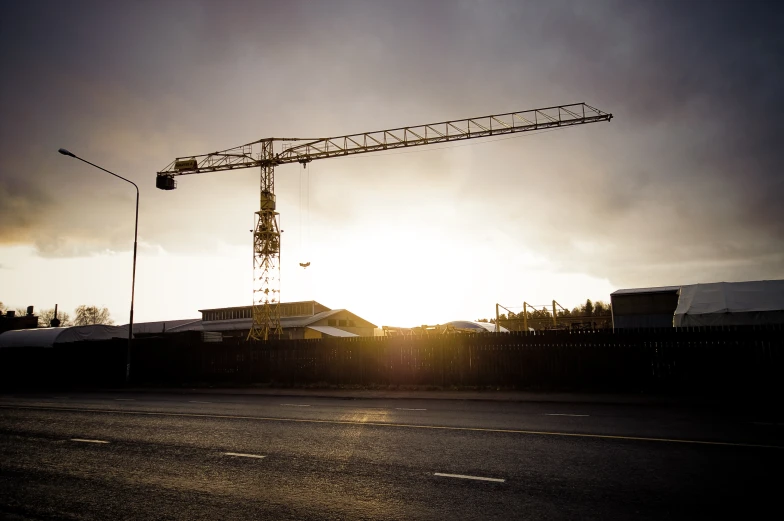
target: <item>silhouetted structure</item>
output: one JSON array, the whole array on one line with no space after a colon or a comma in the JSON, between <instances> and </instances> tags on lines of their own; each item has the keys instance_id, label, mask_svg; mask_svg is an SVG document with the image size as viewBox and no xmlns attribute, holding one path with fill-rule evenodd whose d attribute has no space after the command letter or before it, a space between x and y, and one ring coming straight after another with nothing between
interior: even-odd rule
<instances>
[{"instance_id":1,"label":"silhouetted structure","mask_svg":"<svg viewBox=\"0 0 784 521\"><path fill-rule=\"evenodd\" d=\"M656 328L673 326L673 316L678 305L679 294L681 286L658 287L617 290L611 294L611 302L613 327L617 329L632 328Z\"/></svg>"},{"instance_id":2,"label":"silhouetted structure","mask_svg":"<svg viewBox=\"0 0 784 521\"><path fill-rule=\"evenodd\" d=\"M34 315L34 310L33 306L27 306L27 314L22 316L17 316L15 311L9 310L4 314L0 314L0 333L7 331L25 329L38 328L38 316Z\"/></svg>"}]
</instances>

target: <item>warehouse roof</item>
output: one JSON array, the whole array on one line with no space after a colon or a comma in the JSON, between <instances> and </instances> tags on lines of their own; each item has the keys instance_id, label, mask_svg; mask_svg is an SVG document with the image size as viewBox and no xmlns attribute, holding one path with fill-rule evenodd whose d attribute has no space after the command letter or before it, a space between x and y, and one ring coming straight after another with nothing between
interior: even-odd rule
<instances>
[{"instance_id":1,"label":"warehouse roof","mask_svg":"<svg viewBox=\"0 0 784 521\"><path fill-rule=\"evenodd\" d=\"M680 290L682 286L665 286L663 287L632 288L630 289L621 289L617 290L610 295L639 294L652 293L663 293L676 292Z\"/></svg>"},{"instance_id":2,"label":"warehouse roof","mask_svg":"<svg viewBox=\"0 0 784 521\"><path fill-rule=\"evenodd\" d=\"M334 327L330 326L308 326L308 328L319 332L323 334L328 336L339 337L358 337L359 335Z\"/></svg>"},{"instance_id":3,"label":"warehouse roof","mask_svg":"<svg viewBox=\"0 0 784 521\"><path fill-rule=\"evenodd\" d=\"M309 300L307 301L296 301L286 302L271 304L271 306L275 307L279 305L284 308L298 305L307 304L315 305L316 307L323 308L327 310L331 309L316 301ZM241 310L246 309L252 307L251 305L243 305L239 306L235 306L216 308L208 308L197 310L200 312L216 311L237 310Z\"/></svg>"},{"instance_id":4,"label":"warehouse roof","mask_svg":"<svg viewBox=\"0 0 784 521\"><path fill-rule=\"evenodd\" d=\"M133 330L134 334L172 333L176 332L197 330L195 331L202 331L203 329L200 318L185 319L152 322L134 323ZM121 327L127 327L127 324L123 326Z\"/></svg>"}]
</instances>

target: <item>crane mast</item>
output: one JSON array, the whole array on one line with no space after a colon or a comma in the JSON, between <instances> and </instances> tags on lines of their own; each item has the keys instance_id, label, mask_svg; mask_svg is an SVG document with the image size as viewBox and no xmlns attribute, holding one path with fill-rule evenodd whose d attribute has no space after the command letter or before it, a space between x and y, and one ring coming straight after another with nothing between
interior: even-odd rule
<instances>
[{"instance_id":1,"label":"crane mast","mask_svg":"<svg viewBox=\"0 0 784 521\"><path fill-rule=\"evenodd\" d=\"M256 215L253 234L254 268L252 323L248 339L264 340L281 334L280 313L280 261L281 239L274 189L274 170L277 165L292 163L306 164L315 160L494 136L559 128L611 120L613 116L584 103L551 107L429 124L325 138L268 138L213 153L177 158L157 174L156 187L165 190L176 189L176 176L258 167L261 171L260 192L260 208ZM276 141L286 142L285 148L276 154L273 147Z\"/></svg>"}]
</instances>

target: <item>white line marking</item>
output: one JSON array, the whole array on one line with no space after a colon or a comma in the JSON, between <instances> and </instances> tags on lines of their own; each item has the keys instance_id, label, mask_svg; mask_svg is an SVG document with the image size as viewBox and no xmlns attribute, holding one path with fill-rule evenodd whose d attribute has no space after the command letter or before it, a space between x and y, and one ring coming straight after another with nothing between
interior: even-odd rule
<instances>
[{"instance_id":1,"label":"white line marking","mask_svg":"<svg viewBox=\"0 0 784 521\"><path fill-rule=\"evenodd\" d=\"M422 408L396 408L396 410L415 411L425 411L428 409Z\"/></svg>"},{"instance_id":2,"label":"white line marking","mask_svg":"<svg viewBox=\"0 0 784 521\"><path fill-rule=\"evenodd\" d=\"M79 442L90 443L107 444L110 442L108 441L103 440L83 439L73 438L69 441Z\"/></svg>"},{"instance_id":3,"label":"white line marking","mask_svg":"<svg viewBox=\"0 0 784 521\"><path fill-rule=\"evenodd\" d=\"M784 423L763 422L751 422L755 425L775 426L784 426Z\"/></svg>"},{"instance_id":4,"label":"white line marking","mask_svg":"<svg viewBox=\"0 0 784 521\"><path fill-rule=\"evenodd\" d=\"M114 399L117 401L135 401L135 399L127 399L123 398Z\"/></svg>"},{"instance_id":5,"label":"white line marking","mask_svg":"<svg viewBox=\"0 0 784 521\"><path fill-rule=\"evenodd\" d=\"M463 475L453 474L439 473L437 472L433 474L436 476L466 479L484 481L504 483L505 479L492 478L475 476Z\"/></svg>"},{"instance_id":6,"label":"white line marking","mask_svg":"<svg viewBox=\"0 0 784 521\"><path fill-rule=\"evenodd\" d=\"M241 453L225 452L227 453L223 453L224 455L229 456L243 457L260 459L265 458L265 457L266 456Z\"/></svg>"},{"instance_id":7,"label":"white line marking","mask_svg":"<svg viewBox=\"0 0 784 521\"><path fill-rule=\"evenodd\" d=\"M312 405L302 404L279 404L282 406L286 406L303 407L309 407Z\"/></svg>"},{"instance_id":8,"label":"white line marking","mask_svg":"<svg viewBox=\"0 0 784 521\"><path fill-rule=\"evenodd\" d=\"M210 404L214 402L202 401L189 401L189 403L206 404Z\"/></svg>"},{"instance_id":9,"label":"white line marking","mask_svg":"<svg viewBox=\"0 0 784 521\"><path fill-rule=\"evenodd\" d=\"M589 415L585 414L576 414L556 413L547 413L544 415L551 416L557 416L578 417L589 417Z\"/></svg>"}]
</instances>

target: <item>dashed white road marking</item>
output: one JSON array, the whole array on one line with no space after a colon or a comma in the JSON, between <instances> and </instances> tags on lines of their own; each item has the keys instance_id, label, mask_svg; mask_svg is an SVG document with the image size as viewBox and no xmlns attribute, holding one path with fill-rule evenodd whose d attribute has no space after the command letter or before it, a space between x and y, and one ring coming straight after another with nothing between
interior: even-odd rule
<instances>
[{"instance_id":1,"label":"dashed white road marking","mask_svg":"<svg viewBox=\"0 0 784 521\"><path fill-rule=\"evenodd\" d=\"M189 401L189 403L204 404L210 404L214 402L202 401Z\"/></svg>"},{"instance_id":2,"label":"dashed white road marking","mask_svg":"<svg viewBox=\"0 0 784 521\"><path fill-rule=\"evenodd\" d=\"M103 440L85 439L73 438L69 440L75 442L92 443L103 444L107 444L110 442L108 441Z\"/></svg>"},{"instance_id":3,"label":"dashed white road marking","mask_svg":"<svg viewBox=\"0 0 784 521\"><path fill-rule=\"evenodd\" d=\"M505 482L505 479L494 478L475 476L463 475L455 474L439 473L437 472L433 474L436 476L456 478L463 479L477 480L482 481L496 482L501 483Z\"/></svg>"},{"instance_id":4,"label":"dashed white road marking","mask_svg":"<svg viewBox=\"0 0 784 521\"><path fill-rule=\"evenodd\" d=\"M306 404L280 404L281 406L285 406L302 407L309 407L312 405Z\"/></svg>"},{"instance_id":5,"label":"dashed white road marking","mask_svg":"<svg viewBox=\"0 0 784 521\"><path fill-rule=\"evenodd\" d=\"M557 416L578 417L588 417L591 415L583 414L577 414L557 413L547 413L544 415L551 416Z\"/></svg>"},{"instance_id":6,"label":"dashed white road marking","mask_svg":"<svg viewBox=\"0 0 784 521\"><path fill-rule=\"evenodd\" d=\"M228 456L243 457L259 459L265 458L266 457L262 455L258 455L242 453L225 452L224 455Z\"/></svg>"},{"instance_id":7,"label":"dashed white road marking","mask_svg":"<svg viewBox=\"0 0 784 521\"><path fill-rule=\"evenodd\" d=\"M422 408L396 408L396 410L415 411L425 411L428 409Z\"/></svg>"},{"instance_id":8,"label":"dashed white road marking","mask_svg":"<svg viewBox=\"0 0 784 521\"><path fill-rule=\"evenodd\" d=\"M784 426L784 423L763 422L751 422L755 425L775 426Z\"/></svg>"},{"instance_id":9,"label":"dashed white road marking","mask_svg":"<svg viewBox=\"0 0 784 521\"><path fill-rule=\"evenodd\" d=\"M118 398L114 400L117 401L135 401L135 399L122 398Z\"/></svg>"}]
</instances>

